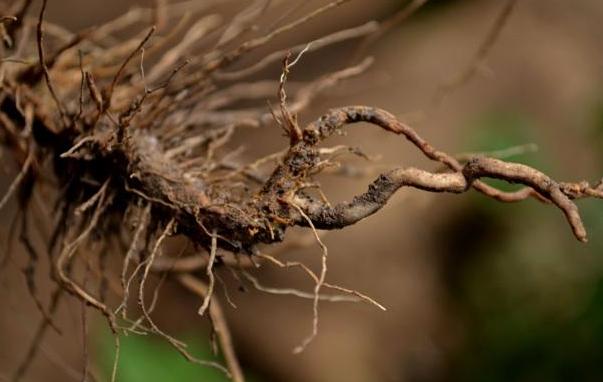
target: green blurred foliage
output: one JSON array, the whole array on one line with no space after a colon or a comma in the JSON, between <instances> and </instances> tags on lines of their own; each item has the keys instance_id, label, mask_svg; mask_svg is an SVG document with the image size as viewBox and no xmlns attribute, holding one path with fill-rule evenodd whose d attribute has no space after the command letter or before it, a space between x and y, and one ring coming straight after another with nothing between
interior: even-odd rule
<instances>
[{"instance_id":1,"label":"green blurred foliage","mask_svg":"<svg viewBox=\"0 0 603 382\"><path fill-rule=\"evenodd\" d=\"M534 132L533 126L534 122L527 116L518 112L506 110L494 110L478 116L469 123L469 130L471 133L467 135L465 146L469 152L482 152L486 153L496 151L505 150L511 148L528 144L538 144L537 138ZM526 164L535 167L547 172L546 160L544 160L541 152L536 155L532 152L525 153L511 156L503 159ZM520 186L510 184L504 181L492 180L486 180L486 183L507 191L518 189Z\"/></svg>"},{"instance_id":2,"label":"green blurred foliage","mask_svg":"<svg viewBox=\"0 0 603 382\"><path fill-rule=\"evenodd\" d=\"M213 368L190 363L171 346L165 341L156 337L131 334L127 336L120 336L121 343L118 370L118 380L124 382L166 382L170 381L187 382L225 382L230 381L223 372ZM108 331L99 332L98 360L107 381L110 375L113 365L115 351L114 340ZM188 345L187 350L199 359L216 361L223 363L221 359L212 355L207 338L198 338L204 334L188 335L185 341ZM257 379L246 378L252 381Z\"/></svg>"},{"instance_id":3,"label":"green blurred foliage","mask_svg":"<svg viewBox=\"0 0 603 382\"><path fill-rule=\"evenodd\" d=\"M493 203L475 192L459 212L447 223L443 248L448 247L444 269L449 283L450 297L462 326L461 341L462 347L452 359L449 381L603 381L603 224L603 204L597 200L579 201L581 211L590 235L590 244L584 245L576 242L558 211L533 201L510 204ZM480 116L473 122L466 146L470 151L487 151L535 141L533 127L529 117L518 113L497 111ZM507 159L546 169L547 156L540 152ZM593 132L603 138L603 106L598 123L593 124Z\"/></svg>"}]
</instances>

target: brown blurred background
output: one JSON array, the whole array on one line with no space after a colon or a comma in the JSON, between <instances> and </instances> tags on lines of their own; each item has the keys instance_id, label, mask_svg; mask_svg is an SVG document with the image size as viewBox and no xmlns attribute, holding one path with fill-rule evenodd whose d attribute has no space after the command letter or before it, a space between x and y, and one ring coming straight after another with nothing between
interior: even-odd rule
<instances>
[{"instance_id":1,"label":"brown blurred background","mask_svg":"<svg viewBox=\"0 0 603 382\"><path fill-rule=\"evenodd\" d=\"M255 381L589 381L603 381L603 202L579 201L591 241L585 245L575 241L559 210L530 201L506 206L473 193L456 196L402 191L381 212L344 231L328 233L323 239L329 248L329 281L369 294L388 308L385 313L365 304L321 303L319 335L301 356L290 352L311 329L311 301L238 291L235 279L227 281L238 309L226 308L237 351L245 368ZM411 122L435 146L452 153L495 150L528 143L538 144L539 151L508 158L540 167L557 180L596 180L603 172L603 3L599 0L520 0L478 76L448 96L440 108L432 108L432 98L441 84L465 69L505 2L498 0L433 0L409 20L394 28L367 51L378 60L368 73L334 88L314 102L312 111L298 117L307 122L334 105L364 104L382 107ZM31 338L40 317L27 293L21 271L25 260L16 255L0 285L0 381L10 376ZM81 340L78 303L69 300L61 309L58 322L65 328L77 328L60 336L50 331L26 381L64 381L73 378L66 369L81 370ZM381 20L396 12L406 2L389 0L355 1L328 13L274 43L280 47L301 43L328 33L373 19ZM381 163L394 166L413 165L433 169L407 142L367 126L354 128L340 141L359 146L369 155L382 155ZM48 9L49 19L75 30L108 20L128 9L134 1L51 0ZM207 333L204 321L196 316L198 302L180 289L168 286L159 308L160 323L175 334L182 333L204 344ZM308 79L350 63L358 44L347 43L309 54L293 69L291 80ZM342 178L325 176L323 184L330 200L344 200L364 190L371 178ZM297 271L265 268L259 274L266 285L311 288L312 284ZM273 128L246 135L249 155L286 145ZM104 368L105 334L101 320L91 328L98 368ZM298 259L318 267L319 247L282 253L282 259ZM307 1L298 14L314 9L325 1ZM262 74L266 78L278 78L278 64ZM225 13L248 2L233 1L223 8ZM0 223L8 229L10 211L1 214ZM2 178L0 190L5 190L14 171ZM121 379L128 382L141 377L124 372ZM125 354L125 362L136 362L136 357ZM4 245L7 229L0 237Z\"/></svg>"}]
</instances>

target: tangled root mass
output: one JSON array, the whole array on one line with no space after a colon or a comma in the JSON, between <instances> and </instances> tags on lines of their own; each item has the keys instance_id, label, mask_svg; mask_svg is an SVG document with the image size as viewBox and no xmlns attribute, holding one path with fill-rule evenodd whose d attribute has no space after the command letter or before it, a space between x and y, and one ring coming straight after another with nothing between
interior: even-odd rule
<instances>
[{"instance_id":1,"label":"tangled root mass","mask_svg":"<svg viewBox=\"0 0 603 382\"><path fill-rule=\"evenodd\" d=\"M115 333L123 330L158 333L191 361L222 368L237 381L243 378L231 345L221 308L213 293L216 266L252 267L263 260L283 267L298 266L316 282L313 293L283 290L314 301L315 320L312 333L297 350L302 350L316 334L318 300L357 299L380 305L358 292L330 284L325 280L327 251L316 231L346 228L379 211L400 188L410 187L430 192L463 193L472 189L500 202L517 202L531 197L560 209L577 239L584 242L588 237L573 199L588 197L603 198L603 184L558 182L530 166L482 156L463 161L433 147L413 129L385 110L367 106L346 106L327 111L322 117L303 126L296 118L320 92L349 77L359 75L371 65L371 57L307 83L295 84L297 90L290 100L285 91L289 71L305 53L346 40L373 36L380 29L376 21L334 33L313 42L273 53L241 70L229 67L252 50L267 45L275 37L345 2L338 0L260 36L246 39L271 1L255 1L225 24L218 14L207 14L212 2L205 2L193 13L188 3L166 5L160 1L154 10L136 8L106 24L73 34L44 21L45 0L38 18L26 17L32 1L26 0L4 11L0 32L4 45L0 68L0 141L18 164L20 171L0 202L2 209L13 196L18 200L19 238L31 257L27 275L30 292L36 298L34 275L39 257L29 239L28 209L44 209L55 226L45 238L57 288L53 302L64 290L99 310L108 320ZM324 147L327 140L357 122L365 122L394 135L399 135L445 171L431 171L415 168L396 168L379 175L363 193L346 202L331 205L324 197L314 176L336 166L339 153L363 154L346 146ZM147 307L144 284L149 275L169 276L202 298L199 314L210 313L227 366L195 359L182 343L161 330L150 317L157 298ZM284 263L260 249L284 240L287 229L294 226L309 227L322 247L323 265L318 275L301 263ZM239 130L260 128L276 121L289 140L284 150L245 164L234 159L238 152L229 143ZM107 296L107 269L96 270L102 287L97 294L73 277L75 264L90 262L89 249L102 265L109 245L121 256L120 285L112 290L120 302L113 307ZM162 256L162 246L166 237L182 235L202 254L183 258ZM283 56L281 78L277 81L250 81L246 80ZM495 178L524 186L519 191L505 192L483 183L482 178ZM58 200L50 213L38 195L42 188L56 190ZM127 27L144 25L150 19L156 24L125 40L114 37ZM36 299L44 318L39 332L53 325L51 317L58 303L52 302L47 309ZM135 321L126 314L131 295L136 295L142 316ZM243 274L260 290L276 292L262 286L244 269ZM345 293L339 296L320 294L323 287ZM264 101L275 94L278 104L267 109ZM27 367L19 367L14 380L23 376ZM199 269L207 275L207 283L198 278ZM189 15L204 14L194 21ZM134 293L131 283L140 286Z\"/></svg>"}]
</instances>

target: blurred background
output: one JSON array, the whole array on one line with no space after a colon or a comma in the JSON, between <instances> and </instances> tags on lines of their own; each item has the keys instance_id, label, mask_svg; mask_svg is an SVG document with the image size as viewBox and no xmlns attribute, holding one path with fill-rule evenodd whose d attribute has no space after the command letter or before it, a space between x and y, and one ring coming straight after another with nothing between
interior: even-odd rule
<instances>
[{"instance_id":1,"label":"blurred background","mask_svg":"<svg viewBox=\"0 0 603 382\"><path fill-rule=\"evenodd\" d=\"M311 331L312 301L239 289L236 280L225 276L236 310L224 304L238 354L250 381L273 381L602 381L603 377L603 202L586 200L578 203L591 238L588 244L577 243L559 210L531 200L515 204L501 204L473 192L461 195L443 195L404 190L379 213L348 229L324 235L329 251L329 281L366 293L388 307L386 313L366 304L321 303L319 335L303 354L293 355L291 350ZM436 147L451 153L486 152L527 144L535 144L539 150L520 153L507 159L533 165L559 180L597 180L603 173L603 1L598 0L520 0L476 77L450 94L437 108L433 101L439 87L466 69L505 3L500 0L431 0L410 19L396 26L366 50L377 59L369 71L328 91L313 103L312 110L298 117L306 123L331 107L352 104L378 105L409 122ZM14 256L0 284L0 380L7 380L24 354L41 316L26 292L22 256ZM162 340L131 336L125 337L119 368L119 381L222 381L220 373L188 364ZM61 336L50 330L25 380L65 381L79 378L82 364L80 303L64 300L56 321L67 331ZM278 48L298 44L372 19L385 20L406 4L401 0L355 1L329 12L274 42ZM198 299L174 285L165 285L156 320L174 336L186 339L197 354L210 354L207 322L196 315ZM48 19L74 31L106 21L141 3L130 0L51 0L48 7ZM388 167L413 165L433 169L414 148L399 138L365 126L351 129L349 135L338 140L362 149ZM308 54L292 69L291 80L307 80L350 64L357 51L357 40ZM90 323L91 365L105 379L113 359L113 343L102 319ZM371 176L347 178L328 176L321 180L330 201L345 200L365 190ZM298 271L265 267L258 274L265 285L311 289L313 284ZM240 137L248 143L250 156L284 147L286 142L275 129L268 128ZM280 253L279 258L319 265L320 248L314 246ZM2 211L0 240L5 244L11 213ZM307 0L295 14L302 15L327 2ZM232 1L218 9L226 14L245 5L246 1ZM261 74L262 78L277 79L281 71L278 64ZM0 177L0 190L6 190L15 169ZM241 63L242 67L273 49L274 45ZM41 295L47 300L50 287L45 288L40 272ZM294 1L280 1L277 11L290 8Z\"/></svg>"}]
</instances>

